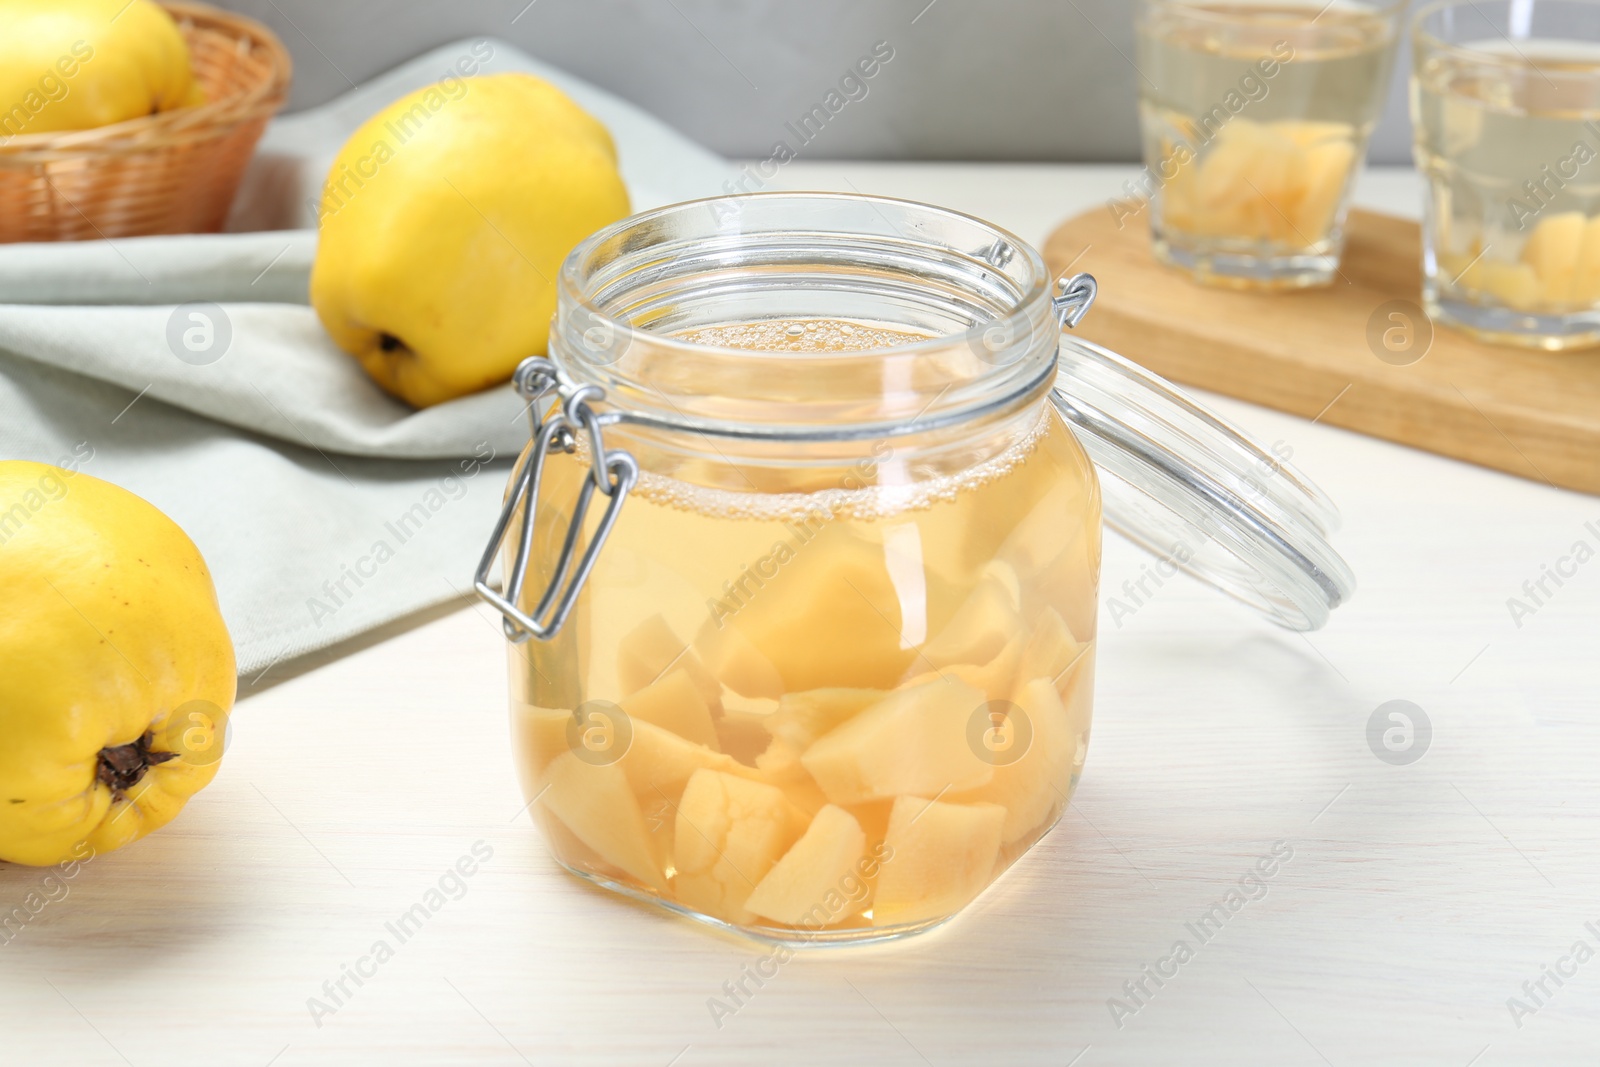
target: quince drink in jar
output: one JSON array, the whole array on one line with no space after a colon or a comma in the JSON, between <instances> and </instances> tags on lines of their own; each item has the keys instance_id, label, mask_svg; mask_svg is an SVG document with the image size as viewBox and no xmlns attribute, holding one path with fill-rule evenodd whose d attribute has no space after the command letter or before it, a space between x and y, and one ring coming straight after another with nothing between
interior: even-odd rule
<instances>
[{"instance_id":1,"label":"quince drink in jar","mask_svg":"<svg viewBox=\"0 0 1600 1067\"><path fill-rule=\"evenodd\" d=\"M561 865L601 886L713 925L800 945L896 937L938 924L969 904L1060 819L1083 768L1091 726L1102 511L1101 482L1070 420L1113 466L1125 454L1199 484L1182 460L1111 416L1135 394L1172 407L1141 406L1139 422L1185 427L1184 441L1240 442L1149 378L1094 346L1067 345L1063 333L1093 301L1093 279L1068 279L1055 297L1040 254L1010 234L956 212L881 198L776 193L678 205L625 220L582 243L563 267L549 359L527 360L516 381L536 417L476 586L508 619L514 751L530 809ZM1255 513L1248 528L1271 527L1337 574L1323 550ZM1294 582L1283 573L1238 596L1264 606ZM1236 455L1238 477L1256 477L1262 452ZM1139 494L1144 515L1169 489L1152 482ZM1147 524L1133 535L1154 548L1166 537ZM487 581L502 547L504 590ZM1081 393L1069 401L1058 384L1075 373ZM1191 525L1177 535L1199 544L1207 536Z\"/></svg>"},{"instance_id":2,"label":"quince drink in jar","mask_svg":"<svg viewBox=\"0 0 1600 1067\"><path fill-rule=\"evenodd\" d=\"M537 647L516 683L526 703L518 726L530 791L545 788L539 816L567 866L607 876L724 922L805 930L892 929L942 918L964 905L1054 821L1072 790L1088 741L1100 517L1092 468L1058 417L1031 407L1033 424L998 452L958 472L919 477L917 451L891 441L863 442L860 457L841 467L766 468L712 452L699 460L727 468L719 479L642 475L590 581L592 594L562 639ZM766 320L676 333L683 343L824 358L928 341L928 336L838 320ZM556 496L574 496L587 465L575 456L550 482ZM570 749L573 705L591 733L588 751ZM612 778L612 802L598 810L596 784ZM632 736L614 767L598 767L616 753L623 730ZM570 518L552 508L549 537ZM620 635L620 640L584 647L592 635Z\"/></svg>"},{"instance_id":3,"label":"quince drink in jar","mask_svg":"<svg viewBox=\"0 0 1600 1067\"><path fill-rule=\"evenodd\" d=\"M1488 341L1555 350L1600 344L1600 4L1578 0L1539 0L1524 4L1497 2L1435 4L1418 13L1413 38L1416 53L1412 89L1417 161L1428 182L1424 299L1429 314Z\"/></svg>"},{"instance_id":4,"label":"quince drink in jar","mask_svg":"<svg viewBox=\"0 0 1600 1067\"><path fill-rule=\"evenodd\" d=\"M1312 2L1144 0L1137 23L1145 186L1132 192L1147 199L1156 255L1207 282L1250 288L1290 288L1327 284L1338 267L1348 198L1384 101L1392 60L1397 16L1404 0Z\"/></svg>"}]
</instances>

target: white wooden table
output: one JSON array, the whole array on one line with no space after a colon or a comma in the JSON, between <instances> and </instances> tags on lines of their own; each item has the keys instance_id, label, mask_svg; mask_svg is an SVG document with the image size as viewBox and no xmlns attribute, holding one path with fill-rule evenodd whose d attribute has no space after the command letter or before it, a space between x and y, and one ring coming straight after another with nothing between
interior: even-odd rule
<instances>
[{"instance_id":1,"label":"white wooden table","mask_svg":"<svg viewBox=\"0 0 1600 1067\"><path fill-rule=\"evenodd\" d=\"M1506 603L1581 540L1600 549L1600 501L1219 398L1220 409L1270 442L1282 441L1343 506L1346 524L1336 543L1356 567L1362 589L1322 633L1282 633L1193 582L1175 581L1118 628L1104 614L1094 746L1072 811L1039 847L953 925L904 945L799 955L717 1027L707 1006L761 951L600 894L555 868L521 809L507 745L503 642L486 609L463 605L308 663L275 666L242 700L222 774L177 823L139 845L91 862L0 953L0 1064L450 1064L1116 1064L1592 1064L1600 1054L1600 960L1568 957L1577 940L1600 950L1600 561L1587 562L1518 627ZM1116 191L1131 167L791 164L776 185L889 193L962 207L1039 241L1059 219ZM1425 757L1407 766L1384 763L1368 745L1368 718L1392 698L1419 704L1434 730ZM1278 844L1293 854L1206 943L1187 929ZM1413 212L1413 176L1376 173L1363 184L1363 202ZM441 882L453 895L402 945L386 928ZM1113 538L1104 563L1105 590L1138 572L1139 554ZM0 912L40 885L38 871L0 869ZM493 853L468 880L446 876L477 844ZM1180 939L1194 951L1181 966L1161 962ZM393 958L362 963L380 938L395 946ZM1144 966L1168 970L1158 988Z\"/></svg>"}]
</instances>

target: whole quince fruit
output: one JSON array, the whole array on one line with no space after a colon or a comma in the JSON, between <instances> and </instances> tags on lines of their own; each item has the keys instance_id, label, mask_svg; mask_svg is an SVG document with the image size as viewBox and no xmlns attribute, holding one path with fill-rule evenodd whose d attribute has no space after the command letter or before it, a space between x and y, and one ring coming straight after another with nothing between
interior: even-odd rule
<instances>
[{"instance_id":1,"label":"whole quince fruit","mask_svg":"<svg viewBox=\"0 0 1600 1067\"><path fill-rule=\"evenodd\" d=\"M204 560L185 532L155 507L126 490L90 476L32 462L0 461L0 767L0 860L42 866L116 849L166 824L216 773L236 684L234 653Z\"/></svg>"},{"instance_id":2,"label":"whole quince fruit","mask_svg":"<svg viewBox=\"0 0 1600 1067\"><path fill-rule=\"evenodd\" d=\"M530 75L510 73L440 83L404 97L373 117L350 138L330 170L321 201L319 243L311 276L310 300L335 343L354 356L383 389L419 408L505 383L523 357L545 353L556 296L556 279L564 257L584 236L629 214L628 193L619 173L614 145L605 127L552 85Z\"/></svg>"},{"instance_id":3,"label":"whole quince fruit","mask_svg":"<svg viewBox=\"0 0 1600 1067\"><path fill-rule=\"evenodd\" d=\"M99 127L203 101L203 93L194 79L187 44L170 15L149 0L0 0L0 137Z\"/></svg>"}]
</instances>

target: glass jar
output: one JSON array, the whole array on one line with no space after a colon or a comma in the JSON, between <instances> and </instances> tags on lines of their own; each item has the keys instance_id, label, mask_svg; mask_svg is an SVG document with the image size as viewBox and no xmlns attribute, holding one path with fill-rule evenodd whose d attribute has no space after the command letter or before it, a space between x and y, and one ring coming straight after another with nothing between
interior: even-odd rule
<instances>
[{"instance_id":1,"label":"glass jar","mask_svg":"<svg viewBox=\"0 0 1600 1067\"><path fill-rule=\"evenodd\" d=\"M584 241L563 265L549 358L526 361L515 383L529 401L534 433L477 576L477 590L507 617L515 754L530 807L560 864L597 884L719 926L798 945L895 937L939 924L971 901L1060 819L1082 770L1090 734L1104 475L1108 520L1179 568L1207 577L1288 626L1315 627L1351 589L1347 568L1323 541L1333 510L1302 478L1131 364L1064 334L1093 303L1094 280L1082 275L1054 287L1040 254L1015 236L967 215L909 202L827 194L761 194L676 205L628 219ZM503 550L505 582L497 591L489 575Z\"/></svg>"}]
</instances>

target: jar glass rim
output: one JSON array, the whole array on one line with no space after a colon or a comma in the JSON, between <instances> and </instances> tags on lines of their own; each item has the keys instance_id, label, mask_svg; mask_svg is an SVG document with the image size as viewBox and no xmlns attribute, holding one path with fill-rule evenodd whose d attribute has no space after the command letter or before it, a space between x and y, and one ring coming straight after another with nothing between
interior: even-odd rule
<instances>
[{"instance_id":1,"label":"jar glass rim","mask_svg":"<svg viewBox=\"0 0 1600 1067\"><path fill-rule=\"evenodd\" d=\"M645 211L612 224L579 243L562 264L550 356L575 381L602 387L612 403L659 423L718 428L731 437L801 436L851 423L860 434L884 433L908 419L944 423L1045 385L1060 331L1050 307L1051 274L1040 251L1016 234L971 214L906 199L833 192L766 192L704 198ZM898 312L905 311L905 332L927 336L902 343L845 351L761 350L708 344L683 337L686 308L712 291L730 293L731 321L822 317L899 326ZM683 390L663 408L663 369L683 377ZM792 309L804 301L859 310L809 316ZM750 394L713 396L730 379ZM800 390L798 403L780 400L784 388ZM881 317L870 312L877 295L886 311ZM708 326L727 307L706 311Z\"/></svg>"},{"instance_id":2,"label":"jar glass rim","mask_svg":"<svg viewBox=\"0 0 1600 1067\"><path fill-rule=\"evenodd\" d=\"M716 205L759 200L801 202L855 202L867 204L896 205L960 220L993 233L998 238L1030 259L1034 280L1032 289L1019 304L1048 292L1050 273L1041 253L1030 243L1008 230L972 214L909 199L857 193L774 191L709 197L666 205L632 215L595 232L574 248L562 264L558 283L563 294L599 318L610 320L619 331L635 329L596 304L585 291L582 278L585 262L601 246L623 232L690 209L716 210ZM651 339L667 347L714 352L744 359L792 359L794 354L710 345L654 332ZM899 345L846 354L851 356L914 353L936 348L958 335L944 335Z\"/></svg>"}]
</instances>

